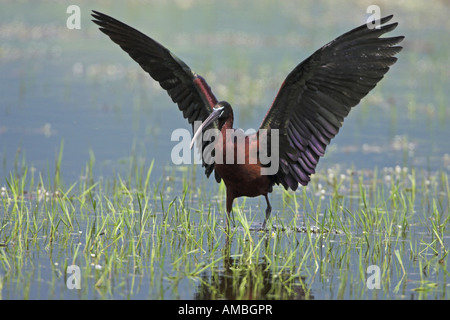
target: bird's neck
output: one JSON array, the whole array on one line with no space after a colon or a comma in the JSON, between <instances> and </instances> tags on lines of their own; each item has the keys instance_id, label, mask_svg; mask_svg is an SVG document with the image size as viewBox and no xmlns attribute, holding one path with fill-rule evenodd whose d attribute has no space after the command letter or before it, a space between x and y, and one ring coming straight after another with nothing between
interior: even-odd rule
<instances>
[{"instance_id":1,"label":"bird's neck","mask_svg":"<svg viewBox=\"0 0 450 320\"><path fill-rule=\"evenodd\" d=\"M224 130L231 129L233 128L233 123L234 121L233 116L229 116L226 120L222 121L219 122L219 127L222 132L224 132Z\"/></svg>"}]
</instances>

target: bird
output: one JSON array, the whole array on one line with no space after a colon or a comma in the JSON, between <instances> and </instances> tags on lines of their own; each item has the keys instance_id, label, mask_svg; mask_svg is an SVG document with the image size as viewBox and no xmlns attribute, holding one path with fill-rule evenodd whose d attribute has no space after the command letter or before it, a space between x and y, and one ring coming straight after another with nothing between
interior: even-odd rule
<instances>
[{"instance_id":1,"label":"bird","mask_svg":"<svg viewBox=\"0 0 450 320\"><path fill-rule=\"evenodd\" d=\"M264 196L267 204L262 229L266 229L272 210L268 195L276 184L294 191L300 186L306 186L315 172L318 163L330 142L338 133L350 111L375 87L397 60L396 55L403 49L399 44L405 36L380 37L398 27L398 22L388 23L394 16L390 14L371 23L366 23L343 34L321 47L300 63L289 73L281 85L257 132L244 136L244 144L238 144L236 140L227 136L227 132L236 133L238 129L233 128L234 115L231 105L225 101L219 101L204 78L192 70L188 65L160 43L130 26L102 13L92 10L92 16L99 29L118 45L150 75L168 94L192 127L194 135L190 148L199 135L205 134L208 128L220 133L215 139L206 139L196 144L202 153L202 164L208 179L214 171L215 180L219 183L223 180L226 187L226 210L227 226L232 215L233 200L239 197L253 197ZM276 150L278 166L269 174L262 174L262 170L269 165L263 162L259 152L263 139L260 130L266 130L265 142ZM245 148L244 163L237 161L237 154ZM206 150L221 151L223 156L216 156L213 151L208 159ZM231 161L222 161L232 153ZM195 129L195 123L202 123Z\"/></svg>"}]
</instances>

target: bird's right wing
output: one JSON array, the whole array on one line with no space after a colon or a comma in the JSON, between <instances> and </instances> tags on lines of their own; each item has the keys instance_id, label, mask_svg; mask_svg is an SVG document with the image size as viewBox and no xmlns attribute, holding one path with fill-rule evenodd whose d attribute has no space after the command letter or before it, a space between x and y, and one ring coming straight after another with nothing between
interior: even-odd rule
<instances>
[{"instance_id":1,"label":"bird's right wing","mask_svg":"<svg viewBox=\"0 0 450 320\"><path fill-rule=\"evenodd\" d=\"M156 41L135 29L109 16L99 12L93 11L92 15L94 19L93 22L100 26L100 30L108 36L126 52L155 80L167 91L169 95L183 113L184 118L193 126L195 121L203 122L208 117L217 101L209 86L203 78L195 73L180 59L163 46ZM209 177L214 168L214 164L208 164L204 163L206 170L206 175ZM202 150L210 142L203 142Z\"/></svg>"}]
</instances>

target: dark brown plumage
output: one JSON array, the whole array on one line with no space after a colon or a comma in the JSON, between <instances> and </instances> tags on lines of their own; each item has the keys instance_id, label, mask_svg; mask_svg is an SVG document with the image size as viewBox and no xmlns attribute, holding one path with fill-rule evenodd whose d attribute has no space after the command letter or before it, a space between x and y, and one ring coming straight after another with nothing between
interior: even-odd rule
<instances>
[{"instance_id":1,"label":"dark brown plumage","mask_svg":"<svg viewBox=\"0 0 450 320\"><path fill-rule=\"evenodd\" d=\"M255 164L249 161L249 150L259 147L259 136L245 137L246 154L245 164L238 164L234 153L234 163L203 162L208 178L214 170L217 182L223 180L227 188L227 215L231 214L233 199L242 196L256 197L263 194L268 203L263 228L270 214L271 207L267 196L274 184L281 184L287 189L297 190L299 184L307 185L319 161L331 140L338 132L345 118L353 107L376 86L397 59L395 55L403 48L397 45L403 40L403 36L379 38L384 34L397 28L397 23L385 24L394 17L391 15L379 20L380 28L370 28L365 24L346 33L325 45L293 69L283 83L272 105L263 120L260 129L268 129L270 142L270 132L279 129L279 168L276 174L263 176L260 169L263 165L258 157ZM207 142L202 143L202 151L211 143L223 145L223 158L237 147L233 141L225 141L225 130L233 130L233 114L231 106L226 102L218 102L205 80L189 68L185 63L156 41L123 23L104 14L94 11L92 15L95 23L99 25L101 31L107 35L126 52L165 89L191 124L195 121L208 122L199 130L203 131L212 126L223 133L223 141Z\"/></svg>"}]
</instances>

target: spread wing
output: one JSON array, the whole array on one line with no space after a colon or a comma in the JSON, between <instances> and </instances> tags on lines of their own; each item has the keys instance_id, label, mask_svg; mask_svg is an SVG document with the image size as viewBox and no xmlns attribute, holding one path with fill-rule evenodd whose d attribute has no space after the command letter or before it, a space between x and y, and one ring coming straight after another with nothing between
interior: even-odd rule
<instances>
[{"instance_id":1,"label":"spread wing","mask_svg":"<svg viewBox=\"0 0 450 320\"><path fill-rule=\"evenodd\" d=\"M193 72L186 64L167 49L156 41L133 28L109 16L99 12L93 11L92 15L94 19L93 22L100 26L100 30L108 36L126 52L155 80L158 81L162 88L166 90L173 101L178 104L179 109L183 112L183 116L194 126L195 121L203 122L209 115L217 100L205 80L200 76ZM209 177L214 168L214 163L209 165L204 163L206 174ZM205 141L202 147L203 150L209 142Z\"/></svg>"},{"instance_id":2,"label":"spread wing","mask_svg":"<svg viewBox=\"0 0 450 320\"><path fill-rule=\"evenodd\" d=\"M325 150L330 141L338 132L351 108L358 104L362 98L372 90L398 58L393 57L403 48L396 45L403 40L403 36L384 38L380 36L395 29L398 23L383 25L392 18L392 15L380 19L380 28L369 28L365 24L346 33L322 47L301 63L287 76L261 125L261 129L279 129L279 143L280 165L277 175L272 176L274 183L281 184L287 189L297 190L298 184L307 185L320 157L324 155Z\"/></svg>"}]
</instances>

